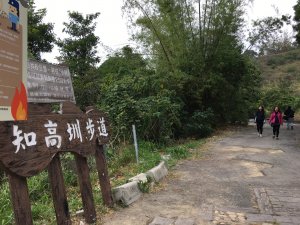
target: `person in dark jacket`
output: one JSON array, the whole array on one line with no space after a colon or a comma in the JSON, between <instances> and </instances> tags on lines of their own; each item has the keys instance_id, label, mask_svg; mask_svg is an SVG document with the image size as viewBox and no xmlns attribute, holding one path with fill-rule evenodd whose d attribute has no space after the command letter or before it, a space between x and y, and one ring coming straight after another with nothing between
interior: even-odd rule
<instances>
[{"instance_id":1,"label":"person in dark jacket","mask_svg":"<svg viewBox=\"0 0 300 225\"><path fill-rule=\"evenodd\" d=\"M263 130L263 126L265 121L265 115L264 108L263 106L259 106L259 107L255 115L255 122L257 126L257 130L259 138L260 137L262 137Z\"/></svg>"},{"instance_id":2,"label":"person in dark jacket","mask_svg":"<svg viewBox=\"0 0 300 225\"><path fill-rule=\"evenodd\" d=\"M290 127L292 131L293 129L294 113L294 112L291 107L292 106L288 106L288 107L284 112L284 118L287 122L287 129L290 129Z\"/></svg>"}]
</instances>

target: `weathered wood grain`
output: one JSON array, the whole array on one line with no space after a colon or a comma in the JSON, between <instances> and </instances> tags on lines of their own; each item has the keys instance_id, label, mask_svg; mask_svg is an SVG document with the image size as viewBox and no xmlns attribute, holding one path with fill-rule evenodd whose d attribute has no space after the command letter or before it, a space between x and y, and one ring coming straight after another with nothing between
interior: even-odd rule
<instances>
[{"instance_id":1,"label":"weathered wood grain","mask_svg":"<svg viewBox=\"0 0 300 225\"><path fill-rule=\"evenodd\" d=\"M79 155L75 154L75 157L77 169L78 178L83 206L84 212L84 216L87 223L95 223L96 221L96 211L94 206L94 202L91 183L90 180L88 163L86 158Z\"/></svg>"},{"instance_id":2,"label":"weathered wood grain","mask_svg":"<svg viewBox=\"0 0 300 225\"><path fill-rule=\"evenodd\" d=\"M27 179L23 177L18 176L12 173L7 173L11 194L13 209L15 217L15 224L18 225L33 225L32 217L31 208L28 189L27 183Z\"/></svg>"},{"instance_id":3,"label":"weathered wood grain","mask_svg":"<svg viewBox=\"0 0 300 225\"><path fill-rule=\"evenodd\" d=\"M70 225L71 223L70 215L69 210L66 192L64 182L61 164L59 155L56 155L51 162L48 168L48 174L51 188L52 192L52 196L55 210L57 222L58 225Z\"/></svg>"},{"instance_id":4,"label":"weathered wood grain","mask_svg":"<svg viewBox=\"0 0 300 225\"><path fill-rule=\"evenodd\" d=\"M98 174L100 184L102 195L103 200L105 205L109 207L111 207L113 206L113 202L111 189L110 180L108 174L107 166L105 157L103 145L98 145L97 148L95 155L96 159L96 163Z\"/></svg>"}]
</instances>

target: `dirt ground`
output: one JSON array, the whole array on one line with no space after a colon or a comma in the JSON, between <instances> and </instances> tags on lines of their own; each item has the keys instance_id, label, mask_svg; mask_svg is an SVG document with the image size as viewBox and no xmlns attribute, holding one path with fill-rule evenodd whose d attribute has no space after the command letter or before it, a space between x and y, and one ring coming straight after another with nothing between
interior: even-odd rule
<instances>
[{"instance_id":1,"label":"dirt ground","mask_svg":"<svg viewBox=\"0 0 300 225\"><path fill-rule=\"evenodd\" d=\"M177 221L181 219L192 220L194 224L226 224L230 225L267 224L300 225L300 143L299 139L300 125L296 125L293 130L287 130L285 126L281 127L279 140L273 139L271 128L266 124L262 138L258 137L254 125L254 124L239 129L235 132L217 140L208 145L203 158L185 160L172 169L167 177L149 194L145 194L136 202L126 208L119 208L115 211L111 211L101 222L101 224L108 225L181 224L179 223L156 223L151 221L162 218ZM183 225L190 224L183 221Z\"/></svg>"}]
</instances>

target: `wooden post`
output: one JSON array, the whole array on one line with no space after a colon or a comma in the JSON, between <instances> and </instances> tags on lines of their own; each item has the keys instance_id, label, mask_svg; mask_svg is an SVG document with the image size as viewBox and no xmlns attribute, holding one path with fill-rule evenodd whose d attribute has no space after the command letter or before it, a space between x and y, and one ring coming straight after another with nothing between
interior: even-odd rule
<instances>
[{"instance_id":1,"label":"wooden post","mask_svg":"<svg viewBox=\"0 0 300 225\"><path fill-rule=\"evenodd\" d=\"M66 192L64 184L62 169L59 155L57 154L53 159L48 168L48 172L50 184L51 185L53 201L55 209L57 222L58 225L70 225L71 223L67 199Z\"/></svg>"},{"instance_id":2,"label":"wooden post","mask_svg":"<svg viewBox=\"0 0 300 225\"><path fill-rule=\"evenodd\" d=\"M97 171L98 171L98 175L101 188L102 196L104 203L106 206L111 207L113 206L113 202L111 189L110 182L108 174L107 166L105 157L103 145L99 145L99 143L96 148L96 154L95 152Z\"/></svg>"},{"instance_id":3,"label":"wooden post","mask_svg":"<svg viewBox=\"0 0 300 225\"><path fill-rule=\"evenodd\" d=\"M85 219L87 223L95 223L96 221L96 211L94 206L94 202L91 183L90 180L88 163L86 158L81 156L75 153L75 157L77 169L79 183L81 194L84 211L84 213Z\"/></svg>"},{"instance_id":4,"label":"wooden post","mask_svg":"<svg viewBox=\"0 0 300 225\"><path fill-rule=\"evenodd\" d=\"M27 183L27 179L23 177L21 177L12 173L8 172L7 174L9 181L11 195L15 218L15 224L18 225L33 225L32 215L28 189Z\"/></svg>"}]
</instances>

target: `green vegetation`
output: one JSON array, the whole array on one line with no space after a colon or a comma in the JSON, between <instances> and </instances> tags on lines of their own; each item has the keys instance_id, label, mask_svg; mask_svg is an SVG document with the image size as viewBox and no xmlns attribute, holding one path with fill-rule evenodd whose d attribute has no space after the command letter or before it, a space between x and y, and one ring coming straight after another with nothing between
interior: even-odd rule
<instances>
[{"instance_id":1,"label":"green vegetation","mask_svg":"<svg viewBox=\"0 0 300 225\"><path fill-rule=\"evenodd\" d=\"M240 122L246 122L249 114L257 103L260 77L260 72L248 54L243 54L244 47L240 35L244 26L245 0L232 1L209 0L204 2L184 1L179 0L157 1L129 0L124 3L123 9L132 27L133 39L142 46L138 51L128 46L108 56L106 60L99 65L100 61L97 50L100 40L94 33L99 13L84 15L78 12L68 12L69 21L64 22L63 32L67 35L64 39L58 38L55 42L60 51L59 62L68 65L71 71L77 104L83 109L87 106L96 105L102 110L108 113L112 126L114 145L117 145L131 138L131 125L135 124L139 131L142 140L158 143L167 143L173 139L189 137L204 137L210 134L217 124L222 124ZM42 19L46 13L46 9L36 10L33 0L30 0L31 11L29 35L39 34L46 25L52 33L53 24L36 23L38 18ZM30 50L38 59L41 53L51 50L54 39L48 37L49 41L45 46L36 45L36 50ZM282 21L289 22L288 16L273 20L277 23L265 23L270 27L269 31L264 37L272 31L274 26L282 27ZM38 35L30 43L41 39ZM262 38L254 38L251 43ZM46 50L42 48L48 46Z\"/></svg>"},{"instance_id":2,"label":"green vegetation","mask_svg":"<svg viewBox=\"0 0 300 225\"><path fill-rule=\"evenodd\" d=\"M195 149L200 147L206 140L197 140L185 141L181 144L175 143L169 146L159 146L149 142L139 142L139 164L136 163L135 152L133 146L124 146L114 150L110 149L107 150L107 155L109 167L109 174L111 179L111 183L113 187L126 183L128 179L136 175L147 171L157 165L161 160L161 155L170 155L168 162L170 166L174 165L177 161L195 153ZM51 196L51 190L49 185L47 172L43 172L38 175L28 179L28 183L30 194L34 224L55 224L56 219ZM71 215L74 216L76 211L82 209L82 205L80 191L77 182L76 168L73 155L68 153L61 155L65 183L67 190L68 201ZM9 190L8 183L5 177L0 186L0 199L1 203L0 210L0 224L3 225L13 224L14 222ZM92 184L95 204L99 214L106 212L107 210L103 205L98 179L98 174L96 173L95 162L93 158L89 158L88 162L91 172L90 176ZM150 191L150 185L151 181L149 178L148 182L140 184L141 190L146 193Z\"/></svg>"},{"instance_id":3,"label":"green vegetation","mask_svg":"<svg viewBox=\"0 0 300 225\"><path fill-rule=\"evenodd\" d=\"M1 182L0 191L1 204L0 207L0 214L1 220L0 218L1 225L12 224L13 224L14 219L11 202L9 187L8 183L6 179L5 179Z\"/></svg>"},{"instance_id":4,"label":"green vegetation","mask_svg":"<svg viewBox=\"0 0 300 225\"><path fill-rule=\"evenodd\" d=\"M262 72L262 88L260 101L270 112L274 106L277 105L284 111L286 107L290 105L294 109L299 111L300 107L300 53L300 49L296 49L294 50L285 52L278 54L264 56L259 58L260 68Z\"/></svg>"},{"instance_id":5,"label":"green vegetation","mask_svg":"<svg viewBox=\"0 0 300 225\"><path fill-rule=\"evenodd\" d=\"M144 193L149 193L150 191L153 180L150 176L147 176L147 180L145 181L140 181L138 182L138 186L141 192Z\"/></svg>"},{"instance_id":6,"label":"green vegetation","mask_svg":"<svg viewBox=\"0 0 300 225\"><path fill-rule=\"evenodd\" d=\"M159 145L149 142L141 141L139 144L139 164L136 163L135 151L133 146L118 146L116 150L108 149L107 154L109 161L108 167L109 169L109 173L112 177L111 181L113 186L122 184L126 183L128 179L140 173L145 172L154 167L157 166L162 159L162 156L167 156L168 160L168 165L171 166L175 165L178 160L187 158L192 153L197 152L195 149L199 148L204 142L205 144L205 139L196 140L184 141L184 143L180 143L176 142L172 144L164 145Z\"/></svg>"}]
</instances>

